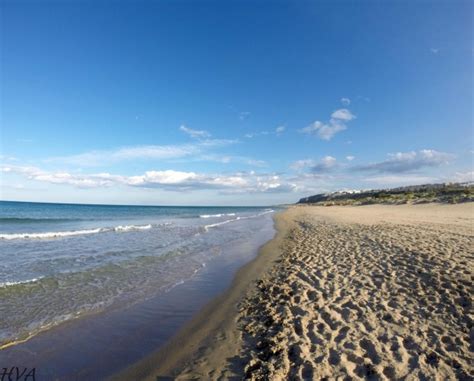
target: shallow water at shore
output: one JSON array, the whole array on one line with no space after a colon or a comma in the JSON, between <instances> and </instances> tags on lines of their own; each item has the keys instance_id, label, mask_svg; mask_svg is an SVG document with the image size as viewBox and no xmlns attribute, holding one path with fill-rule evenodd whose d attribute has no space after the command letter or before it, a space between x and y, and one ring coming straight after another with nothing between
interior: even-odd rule
<instances>
[{"instance_id":1,"label":"shallow water at shore","mask_svg":"<svg viewBox=\"0 0 474 381\"><path fill-rule=\"evenodd\" d=\"M38 335L26 342L0 351L0 363L10 366L36 367L37 379L73 380L80 379L103 379L116 373L138 361L163 345L207 303L226 289L230 284L237 270L256 256L259 247L274 236L274 232L271 215L267 215L257 234L247 238L231 240L225 253L218 254L190 279L164 292L130 306L107 310L106 312L73 320Z\"/></svg>"},{"instance_id":2,"label":"shallow water at shore","mask_svg":"<svg viewBox=\"0 0 474 381\"><path fill-rule=\"evenodd\" d=\"M0 332L0 342L5 347L29 338L37 333L82 316L121 309L170 292L173 288L193 279L206 269L216 258L224 257L232 262L229 245L234 249L258 237L272 225L271 218L273 210L266 208L186 208L101 206L17 203L2 202L0 220Z\"/></svg>"}]
</instances>

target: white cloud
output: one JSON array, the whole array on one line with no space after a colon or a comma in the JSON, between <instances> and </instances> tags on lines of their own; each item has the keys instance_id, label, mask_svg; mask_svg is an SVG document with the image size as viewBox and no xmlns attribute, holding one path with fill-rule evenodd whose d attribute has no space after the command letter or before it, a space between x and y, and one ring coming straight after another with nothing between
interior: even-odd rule
<instances>
[{"instance_id":1,"label":"white cloud","mask_svg":"<svg viewBox=\"0 0 474 381\"><path fill-rule=\"evenodd\" d=\"M147 171L144 175L138 176L133 176L126 179L125 181L128 185L141 186L149 184L172 185L177 185L185 183L196 180L198 176L195 172L186 172L170 170L166 170L164 171Z\"/></svg>"},{"instance_id":2,"label":"white cloud","mask_svg":"<svg viewBox=\"0 0 474 381\"><path fill-rule=\"evenodd\" d=\"M47 172L35 167L23 166L4 166L0 168L0 172L9 173L17 173L23 175L29 179L44 182L55 184L67 184L82 188L89 188L110 186L121 180L121 176L115 176L108 174L95 174L89 175L75 174L71 174L67 172Z\"/></svg>"},{"instance_id":3,"label":"white cloud","mask_svg":"<svg viewBox=\"0 0 474 381\"><path fill-rule=\"evenodd\" d=\"M355 158L355 156L349 155L347 157L346 155L346 160L349 161L353 161Z\"/></svg>"},{"instance_id":4,"label":"white cloud","mask_svg":"<svg viewBox=\"0 0 474 381\"><path fill-rule=\"evenodd\" d=\"M302 129L301 132L311 135L316 135L320 138L324 140L329 140L337 133L346 129L347 128L345 124L341 122L331 119L330 123L326 124L319 121L315 121L314 123Z\"/></svg>"},{"instance_id":5,"label":"white cloud","mask_svg":"<svg viewBox=\"0 0 474 381\"><path fill-rule=\"evenodd\" d=\"M385 175L383 176L377 176L369 177L362 179L363 181L375 184L381 186L389 186L391 187L395 186L408 185L417 185L421 184L434 183L440 180L434 177L411 175Z\"/></svg>"},{"instance_id":6,"label":"white cloud","mask_svg":"<svg viewBox=\"0 0 474 381\"><path fill-rule=\"evenodd\" d=\"M431 53L436 54L438 54L440 50L437 48L430 48Z\"/></svg>"},{"instance_id":7,"label":"white cloud","mask_svg":"<svg viewBox=\"0 0 474 381\"><path fill-rule=\"evenodd\" d=\"M392 154L388 154L388 159L384 161L361 166L357 167L356 169L368 171L395 173L399 173L413 171L425 167L436 167L447 164L453 160L455 156L451 154L437 151L430 149L425 149L417 152L413 151L407 152L400 152Z\"/></svg>"},{"instance_id":8,"label":"white cloud","mask_svg":"<svg viewBox=\"0 0 474 381\"><path fill-rule=\"evenodd\" d=\"M187 162L192 161L209 161L216 162L224 164L235 163L243 164L251 166L259 167L263 167L268 166L266 162L262 160L254 159L249 157L243 156L222 155L212 154L206 154L190 159L189 158L183 159Z\"/></svg>"},{"instance_id":9,"label":"white cloud","mask_svg":"<svg viewBox=\"0 0 474 381\"><path fill-rule=\"evenodd\" d=\"M207 148L218 147L222 147L233 144L239 143L239 140L235 139L204 139L197 142L196 142L194 146L200 148L198 149Z\"/></svg>"},{"instance_id":10,"label":"white cloud","mask_svg":"<svg viewBox=\"0 0 474 381\"><path fill-rule=\"evenodd\" d=\"M320 161L316 161L312 159L305 159L296 161L291 164L290 168L295 170L300 171L308 169L313 173L325 173L337 167L337 161L335 157L329 156L324 156Z\"/></svg>"},{"instance_id":11,"label":"white cloud","mask_svg":"<svg viewBox=\"0 0 474 381\"><path fill-rule=\"evenodd\" d=\"M284 126L279 126L275 129L275 133L278 137L279 136L285 131L286 127Z\"/></svg>"},{"instance_id":12,"label":"white cloud","mask_svg":"<svg viewBox=\"0 0 474 381\"><path fill-rule=\"evenodd\" d=\"M348 109L338 109L332 113L330 121L328 123L324 123L320 121L316 121L310 125L300 130L300 132L311 135L316 135L320 138L324 140L329 140L337 133L347 129L346 123L356 118Z\"/></svg>"},{"instance_id":13,"label":"white cloud","mask_svg":"<svg viewBox=\"0 0 474 381\"><path fill-rule=\"evenodd\" d=\"M58 162L66 164L71 164L81 166L101 166L113 163L138 159L172 159L185 157L197 154L201 151L199 145L187 144L182 145L168 145L164 146L156 145L151 145L127 147L120 148L113 150L96 150L74 155L50 158L45 160L47 162Z\"/></svg>"},{"instance_id":14,"label":"white cloud","mask_svg":"<svg viewBox=\"0 0 474 381\"><path fill-rule=\"evenodd\" d=\"M466 172L456 172L452 175L435 176L426 176L414 174L395 174L367 177L362 180L364 181L384 186L413 185L433 183L452 182L459 183L470 182L474 182L474 171L468 171Z\"/></svg>"},{"instance_id":15,"label":"white cloud","mask_svg":"<svg viewBox=\"0 0 474 381\"><path fill-rule=\"evenodd\" d=\"M351 101L349 98L344 97L342 98L341 99L341 103L345 106L346 106L350 105Z\"/></svg>"},{"instance_id":16,"label":"white cloud","mask_svg":"<svg viewBox=\"0 0 474 381\"><path fill-rule=\"evenodd\" d=\"M350 111L350 110L343 108L344 109L339 109L333 112L331 116L333 119L337 119L346 121L350 121L356 118Z\"/></svg>"},{"instance_id":17,"label":"white cloud","mask_svg":"<svg viewBox=\"0 0 474 381\"><path fill-rule=\"evenodd\" d=\"M297 187L278 175L270 174L257 174L253 171L249 172L241 172L230 174L209 174L169 170L158 171L152 170L140 175L129 176L113 175L108 173L88 174L82 174L63 172L48 172L35 167L9 166L0 167L0 172L20 174L31 180L56 184L69 185L80 188L91 188L125 186L147 188L158 188L167 190L184 191L214 189L228 193L249 193L282 192L295 191Z\"/></svg>"},{"instance_id":18,"label":"white cloud","mask_svg":"<svg viewBox=\"0 0 474 381\"><path fill-rule=\"evenodd\" d=\"M184 125L181 125L179 129L183 132L187 134L191 137L200 139L201 138L207 138L211 136L212 135L208 132L203 130L196 130L189 128Z\"/></svg>"},{"instance_id":19,"label":"white cloud","mask_svg":"<svg viewBox=\"0 0 474 381\"><path fill-rule=\"evenodd\" d=\"M330 156L325 156L322 160L311 167L311 172L316 173L320 173L327 172L336 167L337 163L336 159L334 157Z\"/></svg>"}]
</instances>

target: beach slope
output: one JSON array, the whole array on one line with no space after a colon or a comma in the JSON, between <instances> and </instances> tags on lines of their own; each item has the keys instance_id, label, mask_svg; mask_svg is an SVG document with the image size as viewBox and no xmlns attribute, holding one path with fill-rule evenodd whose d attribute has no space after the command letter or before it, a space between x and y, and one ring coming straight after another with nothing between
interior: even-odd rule
<instances>
[{"instance_id":1,"label":"beach slope","mask_svg":"<svg viewBox=\"0 0 474 381\"><path fill-rule=\"evenodd\" d=\"M129 370L123 376L129 377L133 375L156 380L171 377L178 379L241 379L264 380L342 378L348 376L354 379L471 379L474 375L474 340L472 303L474 271L473 239L474 203L455 205L434 204L390 206L383 205L332 207L299 206L291 207L276 217L278 232L276 239L266 246L258 258L241 270L230 290L206 309L165 348Z\"/></svg>"}]
</instances>

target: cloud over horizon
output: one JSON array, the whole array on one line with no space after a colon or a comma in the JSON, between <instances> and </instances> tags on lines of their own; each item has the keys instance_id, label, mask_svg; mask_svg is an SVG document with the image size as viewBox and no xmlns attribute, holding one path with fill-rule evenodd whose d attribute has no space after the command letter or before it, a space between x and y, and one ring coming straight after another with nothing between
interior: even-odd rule
<instances>
[{"instance_id":1,"label":"cloud over horizon","mask_svg":"<svg viewBox=\"0 0 474 381\"><path fill-rule=\"evenodd\" d=\"M83 174L72 173L61 171L46 171L32 166L1 166L0 173L14 173L22 175L32 180L56 184L70 185L81 188L87 188L110 187L116 185L147 188L160 188L165 190L184 191L210 189L225 190L227 194L234 192L239 193L246 192L250 193L285 192L296 190L296 185L287 182L279 175L269 173L258 174L253 171L247 172L239 172L228 174L209 174L171 170L151 170L139 175L130 176L114 175L109 173Z\"/></svg>"},{"instance_id":2,"label":"cloud over horizon","mask_svg":"<svg viewBox=\"0 0 474 381\"><path fill-rule=\"evenodd\" d=\"M370 171L382 173L400 173L418 170L424 167L437 167L446 164L448 164L454 160L455 155L430 149L424 149L417 152L415 151L392 153L388 154L388 159L383 161L355 167L353 168L362 171Z\"/></svg>"}]
</instances>

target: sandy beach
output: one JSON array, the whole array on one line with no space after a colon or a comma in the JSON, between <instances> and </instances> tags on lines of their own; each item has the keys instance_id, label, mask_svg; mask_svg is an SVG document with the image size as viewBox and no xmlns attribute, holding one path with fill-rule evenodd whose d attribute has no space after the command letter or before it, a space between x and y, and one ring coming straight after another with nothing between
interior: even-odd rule
<instances>
[{"instance_id":1,"label":"sandy beach","mask_svg":"<svg viewBox=\"0 0 474 381\"><path fill-rule=\"evenodd\" d=\"M474 225L474 203L455 205L426 204L422 205L339 207L293 206L275 217L278 235L263 247L258 257L239 271L230 289L210 304L165 347L119 375L114 379L207 379L214 380L237 379L266 380L361 379L382 380L405 379L465 380L474 378L474 339L472 302L474 273L473 249Z\"/></svg>"}]
</instances>

